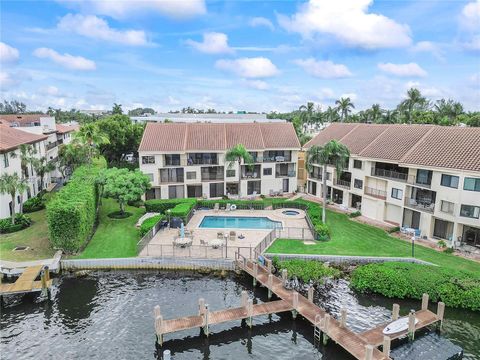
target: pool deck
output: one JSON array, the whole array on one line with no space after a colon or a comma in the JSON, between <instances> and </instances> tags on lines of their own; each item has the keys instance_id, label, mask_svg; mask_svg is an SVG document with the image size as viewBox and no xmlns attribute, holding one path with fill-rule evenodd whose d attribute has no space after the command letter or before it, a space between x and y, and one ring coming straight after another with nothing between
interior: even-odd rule
<instances>
[{"instance_id":1,"label":"pool deck","mask_svg":"<svg viewBox=\"0 0 480 360\"><path fill-rule=\"evenodd\" d=\"M272 229L243 229L227 228L223 229L205 228L200 228L199 226L205 216L257 217L266 217L274 221L281 221L283 228L291 228L304 229L309 228L305 219L305 211L294 209L299 212L299 215L289 216L281 213L286 209L278 209L276 210L241 210L229 211L221 210L217 211L211 210L198 210L191 219L185 228L193 232L193 240L191 246L183 248L173 246L174 239L178 237L178 229L166 229L158 232L141 252L138 256L181 256L192 257L211 258L234 257L234 253L239 247L244 249L239 251L246 256L250 250L259 244L269 233ZM229 235L230 231L235 231L237 236L235 240L228 239L228 246L229 250L225 251L225 247L214 249L210 246L203 245L202 242L208 243L217 238L217 232L223 232ZM245 237L242 239L237 238L241 233Z\"/></svg>"}]
</instances>

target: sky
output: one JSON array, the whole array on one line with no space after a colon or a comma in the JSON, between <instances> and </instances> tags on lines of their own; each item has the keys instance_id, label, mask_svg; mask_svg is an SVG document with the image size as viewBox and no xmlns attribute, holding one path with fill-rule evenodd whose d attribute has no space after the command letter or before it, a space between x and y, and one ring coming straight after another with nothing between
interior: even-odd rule
<instances>
[{"instance_id":1,"label":"sky","mask_svg":"<svg viewBox=\"0 0 480 360\"><path fill-rule=\"evenodd\" d=\"M202 109L213 108L223 111L291 111L310 100L324 108L340 97L350 97L357 109L364 109L376 102L386 109L393 108L402 100L410 87L417 87L428 99L451 98L462 102L466 110L480 110L480 0L470 1L429 0L425 1L322 0L294 1L114 0L105 1L93 0L2 0L0 4L0 84L0 100L21 100L31 109L45 110L49 107L68 109L110 109L114 103L122 104L123 108L150 107L161 112L189 106Z\"/></svg>"}]
</instances>

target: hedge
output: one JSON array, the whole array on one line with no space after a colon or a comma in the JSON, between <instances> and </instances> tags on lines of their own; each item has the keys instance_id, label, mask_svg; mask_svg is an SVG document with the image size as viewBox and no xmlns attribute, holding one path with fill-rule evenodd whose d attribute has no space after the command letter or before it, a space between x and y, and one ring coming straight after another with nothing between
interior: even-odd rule
<instances>
[{"instance_id":1,"label":"hedge","mask_svg":"<svg viewBox=\"0 0 480 360\"><path fill-rule=\"evenodd\" d=\"M141 224L140 229L140 237L142 237L146 234L161 220L165 218L165 216L163 215L156 215L152 217L147 219Z\"/></svg>"},{"instance_id":2,"label":"hedge","mask_svg":"<svg viewBox=\"0 0 480 360\"><path fill-rule=\"evenodd\" d=\"M92 165L85 165L78 168L74 171L68 184L60 190L54 198L47 204L47 219L50 241L53 247L61 249L68 253L76 252L85 244L92 232L96 219L96 213L99 195L98 192L97 179L101 170L106 167L105 160L98 161Z\"/></svg>"},{"instance_id":3,"label":"hedge","mask_svg":"<svg viewBox=\"0 0 480 360\"><path fill-rule=\"evenodd\" d=\"M340 272L339 270L325 265L321 262L314 260L310 260L292 259L280 261L277 257L274 257L273 262L274 266L279 270L286 269L288 277L291 278L296 277L305 283L311 281L320 281L324 278L333 277L340 277Z\"/></svg>"},{"instance_id":4,"label":"hedge","mask_svg":"<svg viewBox=\"0 0 480 360\"><path fill-rule=\"evenodd\" d=\"M269 205L266 201L260 200L251 200L253 201L245 200L225 200L200 200L196 202L199 207L214 208L215 204L219 203L219 206L225 208L227 204L235 204L237 207L237 209L249 209L253 207L259 209L263 209Z\"/></svg>"},{"instance_id":5,"label":"hedge","mask_svg":"<svg viewBox=\"0 0 480 360\"><path fill-rule=\"evenodd\" d=\"M23 214L16 214L15 219L15 224L13 225L10 217L2 219L0 219L0 233L4 234L16 232L24 229L30 226L32 222L32 220L27 216Z\"/></svg>"},{"instance_id":6,"label":"hedge","mask_svg":"<svg viewBox=\"0 0 480 360\"><path fill-rule=\"evenodd\" d=\"M427 293L433 302L442 301L448 306L470 309L476 311L480 310L480 274L475 275L469 272L419 264L390 262L379 264L370 264L358 267L352 274L351 283L352 287L358 291L378 293L388 297L401 298L421 299L423 293Z\"/></svg>"},{"instance_id":7,"label":"hedge","mask_svg":"<svg viewBox=\"0 0 480 360\"><path fill-rule=\"evenodd\" d=\"M195 205L194 203L181 203L177 205L172 209L171 208L171 213L170 213L172 217L179 217L185 220L187 216Z\"/></svg>"},{"instance_id":8,"label":"hedge","mask_svg":"<svg viewBox=\"0 0 480 360\"><path fill-rule=\"evenodd\" d=\"M41 194L39 194L35 197L33 197L29 199L23 203L23 212L26 213L36 212L45 208L45 200Z\"/></svg>"},{"instance_id":9,"label":"hedge","mask_svg":"<svg viewBox=\"0 0 480 360\"><path fill-rule=\"evenodd\" d=\"M165 213L165 210L172 209L179 204L185 203L189 203L193 206L196 202L196 199L190 198L183 198L181 199L167 199L149 200L145 201L145 207L147 212L152 212Z\"/></svg>"}]
</instances>

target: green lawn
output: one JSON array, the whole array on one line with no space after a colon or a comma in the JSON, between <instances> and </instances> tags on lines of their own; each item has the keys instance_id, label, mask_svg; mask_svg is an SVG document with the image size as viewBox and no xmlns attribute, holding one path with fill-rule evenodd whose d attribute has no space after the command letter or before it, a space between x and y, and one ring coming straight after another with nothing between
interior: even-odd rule
<instances>
[{"instance_id":1,"label":"green lawn","mask_svg":"<svg viewBox=\"0 0 480 360\"><path fill-rule=\"evenodd\" d=\"M346 215L327 210L327 222L331 231L331 240L324 242L319 242L314 245L305 245L302 241L283 239L279 239L274 242L267 251L271 253L283 253L345 255L386 256L407 257L411 257L411 244L407 242L391 236L383 230L351 220ZM480 272L480 264L476 262L468 260L449 254L445 254L416 244L415 249L415 257L439 265L456 269L461 269L474 272Z\"/></svg>"},{"instance_id":2,"label":"green lawn","mask_svg":"<svg viewBox=\"0 0 480 360\"><path fill-rule=\"evenodd\" d=\"M146 209L126 206L126 210L134 215L124 219L112 219L107 216L111 212L119 210L117 202L111 199L102 199L102 204L100 208L99 219L99 224L94 235L82 253L74 257L79 259L92 258L109 258L132 257L136 256L136 245L139 239L139 233L135 225L137 221L144 213Z\"/></svg>"},{"instance_id":3,"label":"green lawn","mask_svg":"<svg viewBox=\"0 0 480 360\"><path fill-rule=\"evenodd\" d=\"M4 234L0 235L0 260L19 261L26 261L38 259L45 259L50 258L54 255L55 251L51 249L48 237L48 231L46 221L46 210L41 210L33 213L27 214L33 221L33 224L29 227L21 231L9 234ZM30 247L30 250L13 252L12 250L17 246L26 246Z\"/></svg>"}]
</instances>

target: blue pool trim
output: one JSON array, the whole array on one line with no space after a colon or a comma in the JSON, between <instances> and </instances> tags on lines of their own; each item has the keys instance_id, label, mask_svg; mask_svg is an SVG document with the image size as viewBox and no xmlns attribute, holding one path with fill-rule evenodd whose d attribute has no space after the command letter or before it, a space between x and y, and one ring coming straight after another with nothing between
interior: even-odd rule
<instances>
[{"instance_id":1,"label":"blue pool trim","mask_svg":"<svg viewBox=\"0 0 480 360\"><path fill-rule=\"evenodd\" d=\"M240 229L249 230L247 229L256 230L265 230L277 228L283 229L283 225L281 221L276 221L272 220L267 217L260 217L238 216L205 216L202 220L198 227L198 228L223 229ZM264 222L272 224L272 226L266 227L241 227L235 225L229 226L205 226L205 222L211 221L213 219L221 219L223 220L228 219L232 219L243 220L241 219L250 220L263 220Z\"/></svg>"}]
</instances>

